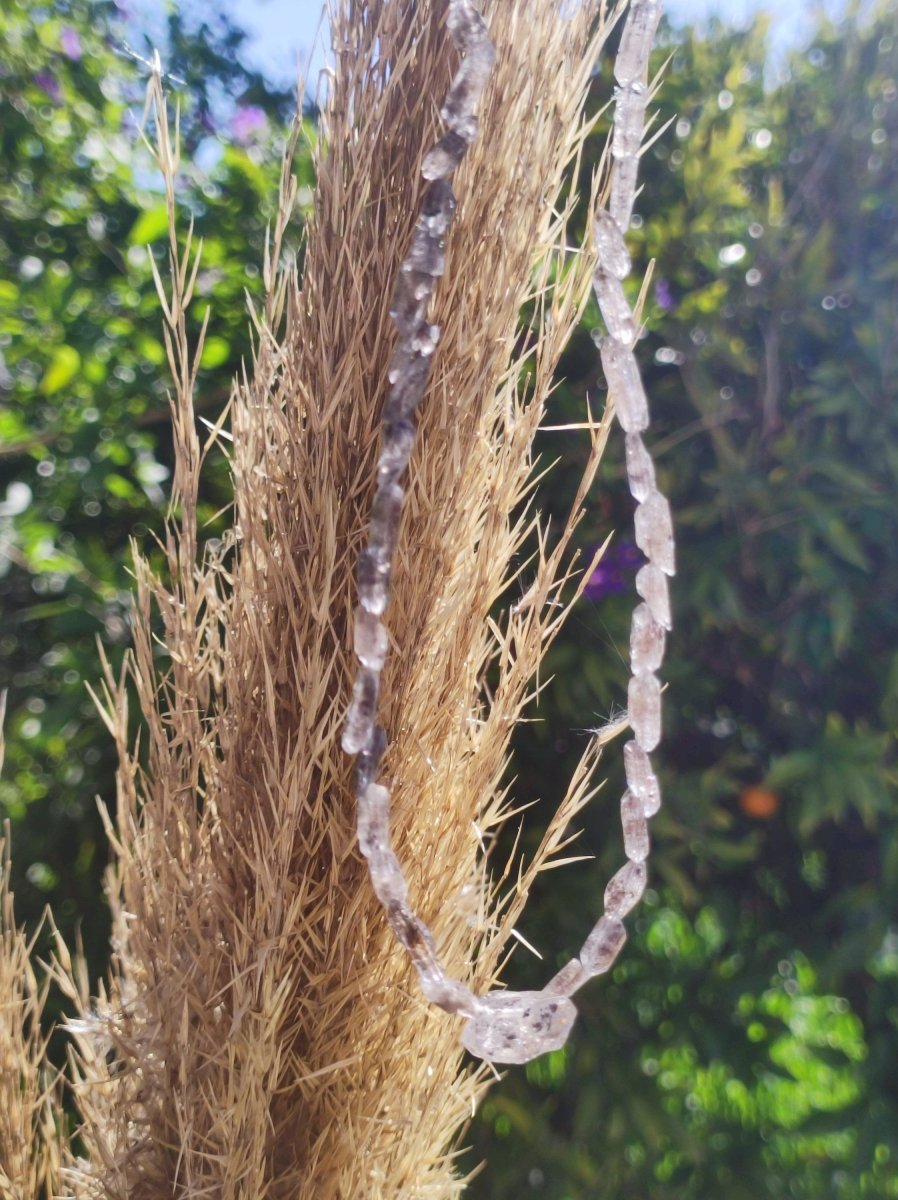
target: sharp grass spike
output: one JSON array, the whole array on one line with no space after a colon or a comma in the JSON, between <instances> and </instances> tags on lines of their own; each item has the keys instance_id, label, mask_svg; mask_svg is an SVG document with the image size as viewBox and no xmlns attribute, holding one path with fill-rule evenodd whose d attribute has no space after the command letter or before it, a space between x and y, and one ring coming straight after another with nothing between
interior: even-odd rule
<instances>
[{"instance_id":1,"label":"sharp grass spike","mask_svg":"<svg viewBox=\"0 0 898 1200\"><path fill-rule=\"evenodd\" d=\"M565 1044L577 1013L570 997L589 979L610 969L627 939L622 919L640 900L646 888L649 839L647 819L660 807L660 790L648 756L660 738L661 707L658 675L670 620L667 576L674 574L673 539L668 504L657 488L653 463L641 437L649 422L648 406L634 355L638 326L621 285L631 269L624 236L630 222L648 93L648 59L661 8L657 0L634 0L630 7L615 65L616 92L609 209L596 212L593 228L598 260L593 285L608 332L600 341L601 356L618 420L626 434L628 480L637 505L636 537L648 560L636 580L643 600L634 613L631 640L630 722L635 737L624 749L628 788L620 804L627 863L611 878L604 895L605 910L575 957L539 992L494 991L480 997L445 971L428 928L408 904L408 886L390 841L390 792L376 777L387 739L377 722L380 677L390 639L380 619L390 600L390 574L405 494L398 481L409 461L415 434L414 414L424 394L441 329L427 321L427 310L445 263L445 243L457 206L450 179L478 134L477 109L496 56L486 25L471 0L450 0L447 27L463 57L440 113L447 130L423 158L422 175L428 183L409 252L400 269L390 312L399 336L389 374L390 390L384 410L375 494L365 547L358 562L354 645L359 667L342 737L344 751L358 756L356 768L357 825L360 850L368 862L371 882L398 941L405 947L418 973L423 994L441 1009L467 1018L461 1042L472 1055L496 1063L521 1064Z\"/></svg>"}]
</instances>

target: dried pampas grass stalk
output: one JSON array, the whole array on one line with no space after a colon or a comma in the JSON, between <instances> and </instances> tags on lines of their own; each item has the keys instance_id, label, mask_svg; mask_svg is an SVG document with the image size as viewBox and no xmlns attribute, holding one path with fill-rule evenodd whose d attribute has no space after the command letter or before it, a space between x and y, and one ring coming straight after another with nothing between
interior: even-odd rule
<instances>
[{"instance_id":1,"label":"dried pampas grass stalk","mask_svg":"<svg viewBox=\"0 0 898 1200\"><path fill-rule=\"evenodd\" d=\"M176 236L177 139L170 136L159 72L150 84L157 161L168 193L171 245L169 284L157 276L173 383L176 468L161 578L135 550L136 600L131 674L143 716L146 767L128 742L126 680L106 670L101 704L120 759L117 814L108 826L116 857L107 888L115 920L109 987L94 999L60 945L55 973L76 1006L73 1065L84 1155L70 1177L75 1194L137 1200L161 1197L451 1197L464 1189L452 1163L454 1142L491 1075L463 1064L459 1018L428 1007L371 887L356 841L352 769L339 744L353 679L352 631L356 567L371 508L381 419L396 331L388 311L422 198L421 159L442 133L438 110L459 62L446 30L447 0L340 0L331 19L337 66L324 116L302 279L282 260L294 189L288 157L264 271L266 305L254 316L257 353L231 398L228 434L235 493L233 534L221 548L202 547L195 511L203 458L223 439L224 417L204 446L197 437L192 397L201 346L189 346L185 325L200 255ZM480 107L480 132L452 181L459 203L429 318L441 328L420 420L392 572L389 655L381 677L379 717L390 734L381 772L391 783L392 842L410 885L409 903L426 922L450 974L479 994L496 981L530 885L567 845L569 822L593 794L602 738L592 739L534 859L488 879L483 854L511 810L505 788L511 734L534 695L540 663L590 572L577 575L570 545L608 433L610 417L587 425L592 446L570 516L561 530L550 530L535 511L532 448L562 351L583 312L596 264L593 248L570 252L567 227L577 197L564 191L590 127L582 112L590 74L618 11L537 0L525 5L494 0L483 8L496 58ZM525 600L495 612L526 576ZM528 303L534 317L522 340L518 315ZM518 562L524 543L538 548L527 564Z\"/></svg>"},{"instance_id":2,"label":"dried pampas grass stalk","mask_svg":"<svg viewBox=\"0 0 898 1200\"><path fill-rule=\"evenodd\" d=\"M62 1194L63 1172L70 1158L61 1098L60 1074L47 1065L47 1038L41 1024L49 987L49 978L39 982L30 956L38 932L29 939L15 926L12 895L9 889L10 871L9 822L0 838L0 1196L7 1200L49 1200ZM0 697L0 767L3 759L2 717L5 697Z\"/></svg>"}]
</instances>

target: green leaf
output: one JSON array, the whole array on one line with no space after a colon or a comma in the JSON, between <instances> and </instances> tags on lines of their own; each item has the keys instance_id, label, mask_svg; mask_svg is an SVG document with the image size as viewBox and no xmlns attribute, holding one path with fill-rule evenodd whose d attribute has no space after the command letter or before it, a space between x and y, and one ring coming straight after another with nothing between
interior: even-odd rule
<instances>
[{"instance_id":1,"label":"green leaf","mask_svg":"<svg viewBox=\"0 0 898 1200\"><path fill-rule=\"evenodd\" d=\"M67 345L62 345L55 350L54 354L41 382L41 388L46 395L53 395L65 387L78 371L81 363L80 353L72 347Z\"/></svg>"},{"instance_id":2,"label":"green leaf","mask_svg":"<svg viewBox=\"0 0 898 1200\"><path fill-rule=\"evenodd\" d=\"M127 479L120 475L112 473L106 476L104 480L104 485L106 489L111 495L127 500L133 500L138 494L133 486Z\"/></svg>"},{"instance_id":3,"label":"green leaf","mask_svg":"<svg viewBox=\"0 0 898 1200\"><path fill-rule=\"evenodd\" d=\"M169 225L168 213L164 204L146 211L139 216L132 227L128 236L128 240L131 245L145 245L155 242L168 233Z\"/></svg>"},{"instance_id":4,"label":"green leaf","mask_svg":"<svg viewBox=\"0 0 898 1200\"><path fill-rule=\"evenodd\" d=\"M202 368L209 369L217 367L228 361L231 351L230 343L225 338L218 336L211 336L206 338L203 348L200 364Z\"/></svg>"}]
</instances>

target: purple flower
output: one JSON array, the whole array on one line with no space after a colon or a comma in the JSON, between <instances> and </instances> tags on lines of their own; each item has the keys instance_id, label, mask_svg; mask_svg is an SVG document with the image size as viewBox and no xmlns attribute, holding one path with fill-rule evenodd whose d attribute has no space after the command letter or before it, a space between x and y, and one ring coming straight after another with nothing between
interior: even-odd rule
<instances>
[{"instance_id":1,"label":"purple flower","mask_svg":"<svg viewBox=\"0 0 898 1200\"><path fill-rule=\"evenodd\" d=\"M62 94L59 83L55 77L48 71L43 71L36 73L33 77L33 81L40 89L44 91L49 98L55 102L60 102Z\"/></svg>"},{"instance_id":2,"label":"purple flower","mask_svg":"<svg viewBox=\"0 0 898 1200\"><path fill-rule=\"evenodd\" d=\"M82 58L82 48L80 36L74 28L67 26L62 29L60 36L60 47L64 55L69 59L76 62Z\"/></svg>"},{"instance_id":3,"label":"purple flower","mask_svg":"<svg viewBox=\"0 0 898 1200\"><path fill-rule=\"evenodd\" d=\"M267 117L263 109L254 105L248 105L240 107L230 122L232 135L236 143L240 145L245 145L254 140L255 136L267 127Z\"/></svg>"},{"instance_id":4,"label":"purple flower","mask_svg":"<svg viewBox=\"0 0 898 1200\"><path fill-rule=\"evenodd\" d=\"M670 311L675 307L675 303L669 282L663 278L659 278L655 284L654 292L656 304L665 311Z\"/></svg>"},{"instance_id":5,"label":"purple flower","mask_svg":"<svg viewBox=\"0 0 898 1200\"><path fill-rule=\"evenodd\" d=\"M644 562L643 556L634 543L628 540L623 540L610 546L592 573L584 590L584 595L593 601L597 601L609 595L626 591L635 572Z\"/></svg>"}]
</instances>

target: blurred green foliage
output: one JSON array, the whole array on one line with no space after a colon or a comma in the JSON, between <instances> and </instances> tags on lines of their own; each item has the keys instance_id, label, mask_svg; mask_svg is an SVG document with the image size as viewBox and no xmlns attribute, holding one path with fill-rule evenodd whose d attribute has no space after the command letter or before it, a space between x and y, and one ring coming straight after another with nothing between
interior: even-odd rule
<instances>
[{"instance_id":1,"label":"blurred green foliage","mask_svg":"<svg viewBox=\"0 0 898 1200\"><path fill-rule=\"evenodd\" d=\"M655 261L642 354L654 413L653 445L680 534L662 773L666 805L655 822L652 890L613 975L587 989L572 1044L508 1077L490 1095L472 1129L470 1162L489 1160L471 1195L569 1200L741 1200L758 1196L845 1200L898 1197L898 835L895 740L898 717L898 519L895 514L898 415L898 18L885 7L866 24L843 30L824 24L782 78L765 82L766 29L669 32L656 61L673 54L657 104L669 128L643 157L644 187L632 238L643 265ZM19 913L32 921L48 898L66 930L80 920L94 969L102 970L106 927L98 880L107 856L92 797L113 798L113 754L83 689L97 674L96 636L115 659L127 641L128 537L148 550L161 523L171 459L159 314L144 246L163 259L166 231L155 175L136 135L142 108L141 65L116 53L126 36L115 4L52 0L39 8L19 0L0 15L0 392L0 669L11 696L8 763L0 785L0 815L13 818ZM258 294L263 233L275 194L278 136L289 102L241 65L241 33L212 16L193 28L172 15L166 66L179 79L185 151L182 203L205 240L200 289L213 310L197 408L216 415L227 397L223 382L250 353L243 289ZM551 804L587 734L624 699L627 625L633 599L632 511L614 439L585 540L619 536L548 666L558 681L521 739L516 799ZM620 863L619 770L610 764L610 784L586 814L583 846L598 862L547 876L526 916L526 936L560 964L579 945L600 905L600 885ZM601 404L603 384L587 329L567 351L551 424L583 419L585 393ZM214 465L202 503L210 537L228 493L223 463ZM563 512L574 471L550 475L545 510ZM546 458L585 454L577 435L545 434ZM542 985L548 969L519 957L519 981ZM301 204L309 203L309 158L299 158ZM601 155L601 128L582 167L586 176ZM607 72L595 78L596 107L609 97Z\"/></svg>"},{"instance_id":2,"label":"blurred green foliage","mask_svg":"<svg viewBox=\"0 0 898 1200\"><path fill-rule=\"evenodd\" d=\"M643 190L630 239L654 265L641 356L654 415L652 445L679 532L674 627L664 674L669 685L661 760L665 806L654 823L653 892L610 979L587 990L571 1048L503 1081L484 1104L475 1150L490 1162L471 1194L572 1200L875 1197L898 1196L898 907L898 832L896 742L898 358L898 18L890 4L867 22L837 28L822 21L812 42L773 79L763 21L745 30L668 31L656 64L673 54L658 97L659 123L672 123L642 159ZM615 438L589 535L596 544L617 529L616 559L597 577L549 667L558 682L521 745L517 801L555 796L582 744L575 731L598 723L623 702L628 619L632 606L632 511ZM578 945L600 902L599 886L621 862L616 767L604 800L586 812L583 846L598 857L594 870L554 873L525 922L524 934L561 963ZM569 350L557 422L583 420L584 395L603 392L594 350L586 336ZM547 970L520 957L519 982L538 986ZM599 130L583 176L598 162L604 130ZM596 106L609 98L610 80L595 81ZM560 513L568 496L561 477L552 502ZM546 458L560 454L558 435L546 435ZM563 455L585 453L572 437ZM602 325L594 306L586 323Z\"/></svg>"}]
</instances>

